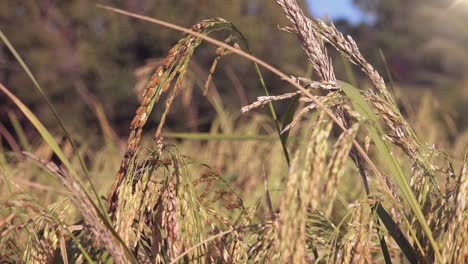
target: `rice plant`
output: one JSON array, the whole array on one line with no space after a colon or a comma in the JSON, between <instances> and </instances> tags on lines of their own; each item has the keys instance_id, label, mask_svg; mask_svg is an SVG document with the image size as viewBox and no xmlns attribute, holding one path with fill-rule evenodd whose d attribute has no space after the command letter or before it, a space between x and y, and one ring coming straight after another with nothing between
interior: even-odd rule
<instances>
[{"instance_id":1,"label":"rice plant","mask_svg":"<svg viewBox=\"0 0 468 264\"><path fill-rule=\"evenodd\" d=\"M465 263L468 257L468 214L466 200L468 189L467 154L459 161L428 142L424 142L399 109L398 102L388 88L382 76L366 61L352 37L341 34L334 25L305 15L295 0L276 0L291 24L281 28L286 34L295 34L313 70L312 76L286 74L253 55L246 40L233 24L221 18L203 20L188 29L166 22L106 6L99 6L103 12L109 11L157 24L185 33L146 81L130 130L123 157L119 160L115 139L97 102L92 103L104 130L107 144L99 151L81 150L63 125L70 151L66 154L35 114L1 83L0 88L15 104L39 132L49 149L58 156L60 163L43 158L30 146L20 153L1 152L0 172L3 184L0 211L0 260L5 263L278 263ZM212 83L216 78L216 67L226 57L235 55L251 61L265 95L239 109L242 114L232 115L224 111L220 98L213 94ZM212 124L212 132L205 134L180 134L165 132L165 122L178 95L193 86L199 87L219 116ZM337 78L329 51L332 47L340 52L349 64L359 67L372 84L362 89ZM45 200L30 193L17 179L33 176L52 177L64 187L55 197ZM216 45L212 67L201 83L193 68L193 55L204 41ZM260 67L277 75L292 87L290 92L271 96ZM155 107L164 108L152 140L145 140L144 128ZM30 77L37 89L43 90L6 36L1 33L2 39ZM277 115L274 104L289 104L287 112L281 117ZM96 182L114 181L110 190L96 187ZM209 34L221 31L227 35L224 41L213 39ZM268 105L269 117L254 111ZM92 168L84 162L83 155L92 156ZM183 143L171 141L172 137L184 138ZM193 143L193 138L207 142Z\"/></svg>"}]
</instances>

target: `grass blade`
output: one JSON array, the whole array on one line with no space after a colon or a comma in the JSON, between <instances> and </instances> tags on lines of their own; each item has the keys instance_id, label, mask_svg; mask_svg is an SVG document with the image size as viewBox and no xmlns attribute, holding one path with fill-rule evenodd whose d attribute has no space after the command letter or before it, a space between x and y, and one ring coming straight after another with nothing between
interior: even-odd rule
<instances>
[{"instance_id":1,"label":"grass blade","mask_svg":"<svg viewBox=\"0 0 468 264\"><path fill-rule=\"evenodd\" d=\"M381 204L374 206L373 208L377 213L380 219L390 234L398 245L409 261L411 263L418 263L419 258L417 253L414 249L411 244L401 232L398 226L393 220L392 218L384 208ZM389 254L384 252L385 259L388 259ZM381 241L386 242L382 236ZM381 248L384 248L383 244Z\"/></svg>"},{"instance_id":2,"label":"grass blade","mask_svg":"<svg viewBox=\"0 0 468 264\"><path fill-rule=\"evenodd\" d=\"M0 90L8 96L16 105L28 119L38 131L42 137L51 148L58 157L63 164L67 169L73 176L77 177L77 172L73 168L70 162L65 155L54 138L45 127L34 114L30 111L28 107L22 103L19 99L8 90L4 85L0 83Z\"/></svg>"},{"instance_id":3,"label":"grass blade","mask_svg":"<svg viewBox=\"0 0 468 264\"><path fill-rule=\"evenodd\" d=\"M385 134L376 117L371 107L360 93L358 89L347 83L339 81L339 85L350 99L353 105L357 111L369 120L370 124L369 128L370 136L376 145L378 152L386 162L401 192L413 211L430 243L434 250L437 261L441 262L442 258L440 254L439 247L435 240L421 209L409 185L404 176L404 174L398 161L393 154L388 143L385 140Z\"/></svg>"},{"instance_id":4,"label":"grass blade","mask_svg":"<svg viewBox=\"0 0 468 264\"><path fill-rule=\"evenodd\" d=\"M5 44L18 62L31 80L38 91L49 107L62 130L73 148L74 152L78 159L88 181L90 182L91 188L97 200L99 206L105 217L108 218L107 211L102 203L98 193L93 184L87 168L83 160L79 154L78 150L71 137L60 118L57 112L45 93L26 64L13 46L6 37L0 29L0 37ZM51 136L48 132L46 128L41 124L41 136ZM46 140L49 144L50 143L54 142L53 150L61 152L60 148L55 146L56 144L55 140L50 141L50 138ZM24 110L28 108L18 100L15 96L16 99L15 103L20 106L17 102L21 103L23 113L25 113ZM33 125L37 128L40 121L35 117ZM66 159L66 163L71 166L67 159L64 155L60 158L63 163ZM30 112L28 118L34 115L28 110ZM70 172L73 173L74 169ZM69 168L66 169L72 169L71 167ZM78 176L75 172L76 177ZM13 99L10 95L9 97ZM56 152L57 156L59 154Z\"/></svg>"},{"instance_id":5,"label":"grass blade","mask_svg":"<svg viewBox=\"0 0 468 264\"><path fill-rule=\"evenodd\" d=\"M295 95L290 102L286 111L283 115L281 119L281 131L283 131L287 125L289 125L292 121L294 117L294 115L299 104L300 95ZM280 137L282 144L286 145L287 143L288 137L289 139L290 130L288 129L281 134ZM289 160L289 155L287 155L287 159Z\"/></svg>"},{"instance_id":6,"label":"grass blade","mask_svg":"<svg viewBox=\"0 0 468 264\"><path fill-rule=\"evenodd\" d=\"M51 148L63 164L72 177L78 181L78 174L73 168L71 164L53 137L45 127L33 113L14 95L2 84L0 82L0 90L8 96L17 106L34 126L38 131L42 137ZM111 225L108 219L106 211L101 211L94 203L87 193L85 192L90 201L95 209L98 215L109 230L118 240L118 241L124 245L124 249L128 251L128 249L121 239L117 234ZM127 254L128 256L133 257L131 254ZM84 188L80 186L83 190L84 192ZM136 261L133 262L136 263Z\"/></svg>"},{"instance_id":7,"label":"grass blade","mask_svg":"<svg viewBox=\"0 0 468 264\"><path fill-rule=\"evenodd\" d=\"M28 141L25 133L22 127L19 122L17 117L12 113L14 112L8 112L8 116L11 123L15 132L17 137L18 137L20 145L27 151L31 151L31 147Z\"/></svg>"}]
</instances>

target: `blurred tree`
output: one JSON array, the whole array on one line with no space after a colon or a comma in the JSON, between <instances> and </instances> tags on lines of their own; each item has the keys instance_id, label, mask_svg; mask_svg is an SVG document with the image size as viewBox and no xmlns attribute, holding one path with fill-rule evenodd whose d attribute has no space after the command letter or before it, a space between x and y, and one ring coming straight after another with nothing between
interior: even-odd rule
<instances>
[{"instance_id":1,"label":"blurred tree","mask_svg":"<svg viewBox=\"0 0 468 264\"><path fill-rule=\"evenodd\" d=\"M443 76L453 81L458 81L463 78L468 69L468 47L466 43L468 39L468 33L466 29L466 19L468 15L468 5L466 1L438 0L353 0L360 8L372 14L375 20L372 26L373 36L370 40L372 46L382 48L389 58L397 77L403 80L421 81L438 83L439 78Z\"/></svg>"},{"instance_id":2,"label":"blurred tree","mask_svg":"<svg viewBox=\"0 0 468 264\"><path fill-rule=\"evenodd\" d=\"M378 64L377 48L381 48L388 60L392 73L401 86L412 89L405 90L406 96L414 88L430 89L433 94L442 100L443 108L454 118L453 122L461 132L468 126L468 119L466 115L468 98L466 93L468 80L466 73L468 69L468 30L466 30L468 13L468 1L440 0L353 0L361 9L372 14L375 20L371 25L362 24L357 31L361 33L360 44L365 43L363 51L367 52L368 57L373 57L374 64Z\"/></svg>"},{"instance_id":3,"label":"blurred tree","mask_svg":"<svg viewBox=\"0 0 468 264\"><path fill-rule=\"evenodd\" d=\"M120 133L126 133L128 124L137 103L133 87L135 83L134 70L143 64L146 59L163 57L172 45L181 37L179 33L148 23L131 19L97 8L93 0L60 1L56 0L25 0L23 1L0 1L0 23L3 31L21 55L59 109L65 121L77 128L96 123L94 117L79 97L76 87L85 87L99 98L114 124L122 129ZM304 70L305 62L294 37L278 30L277 26L286 23L283 13L277 6L275 1L267 0L116 0L103 2L129 11L147 15L188 27L204 18L221 17L233 22L248 39L256 55L288 71ZM0 53L0 82L4 83L39 114L43 118L48 116L48 112L34 90L30 81L3 44ZM258 82L251 64L237 58L232 66L235 73L240 76L249 93L258 90ZM197 60L206 70L215 56L215 47L206 45L198 53ZM232 85L220 70L215 79L222 93L230 94ZM282 85L280 81L267 75L270 86L277 88ZM222 39L228 35L217 35ZM227 59L227 63L235 59Z\"/></svg>"}]
</instances>

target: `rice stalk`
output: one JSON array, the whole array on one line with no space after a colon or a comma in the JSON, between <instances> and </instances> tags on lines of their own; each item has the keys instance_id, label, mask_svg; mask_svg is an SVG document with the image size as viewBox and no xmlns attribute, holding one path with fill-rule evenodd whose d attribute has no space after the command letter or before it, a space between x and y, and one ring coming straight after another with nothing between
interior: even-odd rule
<instances>
[{"instance_id":1,"label":"rice stalk","mask_svg":"<svg viewBox=\"0 0 468 264\"><path fill-rule=\"evenodd\" d=\"M324 79L328 78L332 81L335 81L332 74L327 74L331 67L327 64L328 60L321 41L327 41L341 52L353 63L360 66L372 81L378 92L382 95L381 99L391 107L388 109L396 111L386 111L386 112L402 118L398 124L388 122L394 129L402 127L406 134L400 133L400 137L404 136L404 139L419 147L420 145L410 127L404 120L399 113L392 97L386 88L383 80L370 64L368 64L360 53L354 40L350 37L346 39L334 27L330 27L318 19L310 19L306 18L300 9L296 1L292 0L278 0L277 2L283 9L293 26L292 28L287 28L287 31L297 34L308 57L323 69L316 69L320 78ZM415 201L414 196L404 179L401 170L393 172L400 187L405 197L409 203L421 227L422 231L428 239L437 260L440 261L441 257L438 246L418 204ZM424 188L423 195L427 194L428 188ZM420 153L413 158L417 158L425 153ZM400 168L396 164L393 168ZM423 158L421 164L425 164Z\"/></svg>"},{"instance_id":2,"label":"rice stalk","mask_svg":"<svg viewBox=\"0 0 468 264\"><path fill-rule=\"evenodd\" d=\"M325 169L326 152L328 145L326 142L332 127L330 122L322 114L315 123L315 127L311 131L308 142L296 155L294 159L286 182L285 191L280 205L279 228L278 232L279 236L278 249L281 255L281 262L298 263L303 263L307 256L306 247L306 231L305 233L307 207L311 206L312 210L316 210L317 206L317 183Z\"/></svg>"},{"instance_id":3,"label":"rice stalk","mask_svg":"<svg viewBox=\"0 0 468 264\"><path fill-rule=\"evenodd\" d=\"M332 211L337 194L338 190L338 185L342 176L344 172L344 163L349 154L352 146L352 142L351 138L355 137L358 131L360 124L356 123L346 132L342 133L338 139L333 147L333 151L330 157L330 161L326 170L328 174L325 176L326 182L327 181L322 191L326 195L321 198L326 201L330 201L325 212L325 216L330 219Z\"/></svg>"},{"instance_id":4,"label":"rice stalk","mask_svg":"<svg viewBox=\"0 0 468 264\"><path fill-rule=\"evenodd\" d=\"M180 40L169 52L162 65L158 67L148 83L143 93L141 105L137 110L135 116L130 125L131 130L127 142L128 146L116 177L117 179L113 186L108 199L108 208L112 215L117 210L118 202L117 198L120 186L127 172L130 161L134 155L140 141L143 128L154 106L159 100L163 93L168 92L175 77L178 76L177 80L172 93L166 102L166 109L164 113L155 135L156 139L159 139L164 121L171 106L174 98L178 93L186 72L188 63L193 54L195 48L201 44L201 39L190 35ZM192 29L203 34L208 34L211 27L225 23L223 19L213 19L204 21L193 26Z\"/></svg>"},{"instance_id":5,"label":"rice stalk","mask_svg":"<svg viewBox=\"0 0 468 264\"><path fill-rule=\"evenodd\" d=\"M39 158L25 152L25 155L41 164L46 168L67 188L70 193L72 193L71 200L76 207L80 210L82 216L89 225L91 231L94 235L94 239L101 242L103 245L112 256L115 263L135 263L135 261L132 254L128 252L126 247L117 238L111 231L112 229L108 227L102 219L97 208L78 182L64 170L53 163Z\"/></svg>"},{"instance_id":6,"label":"rice stalk","mask_svg":"<svg viewBox=\"0 0 468 264\"><path fill-rule=\"evenodd\" d=\"M249 209L223 175L205 166L194 169L198 164L164 142L162 128L176 96L181 92L188 74L187 67L195 49L211 30L199 23L174 47L145 90L141 104L133 121L127 150L108 202L116 232L76 180L66 170L39 159L72 193L72 199L89 225L83 228L83 240L92 241L97 234L116 263L126 260L143 263L208 262L231 263L248 262L299 262L342 263L379 262L381 252L388 264L390 257L403 252L411 262L462 261L467 257L463 246L466 242L466 158L459 174L454 167L453 160L436 149L424 150L415 137L405 135L412 131L397 109L379 74L370 66L364 70L375 83L377 91L361 93L351 86L336 80L324 43L327 29L318 26L322 22L307 19L294 1L279 1L293 25L285 30L297 34L310 61L314 63L318 81L287 76L257 59L251 59L270 69L297 88L299 92L261 98L251 106L257 107L294 97L281 127L286 137L281 136L281 142L284 149L289 130L296 124L310 123L299 127L305 136L295 144L296 154L279 196L279 209L276 213L268 190L266 194L270 222L254 224L258 221L265 222L265 208L260 208L258 203ZM345 161L350 156L363 180L366 197L334 215L337 206L346 205L346 200L339 194L338 187L350 180L343 176L347 168ZM34 242L28 251L39 260L51 260L53 250L67 251L70 247L63 240L63 234L48 226L44 230L47 240ZM163 93L168 93L165 109L156 132L156 146L147 149L140 144L143 128L153 108ZM414 181L411 189L404 178L401 160L395 156L388 142L400 147L406 155L428 155L424 157L409 157ZM373 154L382 156L398 184L399 190L368 156ZM246 153L254 153L255 147L251 142L245 142L238 163L247 168L254 162ZM358 52L355 42L338 37L336 47ZM212 125L213 132L221 128L231 133L235 126L224 120ZM248 57L241 49L221 43L220 53L231 52ZM300 120L316 107L318 119ZM365 60L356 55L347 58L364 67ZM410 215L399 199L400 192L409 202ZM220 153L219 164L224 165L225 146L219 144ZM394 238L399 250L393 242L386 245L385 231ZM220 56L217 57L207 80L209 84ZM307 104L293 117L299 101ZM383 204L395 207L391 215L383 208ZM310 94L313 88L320 88L321 97ZM372 169L379 182L375 182L367 170ZM17 212L6 214L7 219L15 219ZM364 138L360 137L361 128L367 128ZM412 246L406 236L408 231L412 236ZM380 120L386 124L388 132L382 129ZM414 245L419 248L421 256L415 254ZM0 220L0 231L3 226L12 227ZM216 18L213 23L229 23ZM24 112L33 120L33 116L25 108ZM47 135L37 121L40 132ZM404 232L399 228L404 220ZM16 246L8 244L8 251ZM440 256L437 243L444 255ZM359 145L363 140L365 147Z\"/></svg>"},{"instance_id":7,"label":"rice stalk","mask_svg":"<svg viewBox=\"0 0 468 264\"><path fill-rule=\"evenodd\" d=\"M253 62L257 65L260 65L286 81L296 88L309 98L327 114L343 131L347 130L338 118L328 107L324 105L313 95L306 89L282 72L265 62L241 50L235 48L212 38L189 29L184 28L171 23L148 17L136 14L119 9L107 6L98 5L98 7L127 16L136 18L153 23L157 24L182 32L192 35L211 43L224 48ZM370 169L376 173L380 182L385 185L385 181L381 176L381 174L378 169L357 141L353 141L353 144L356 149L362 156L365 162L369 164ZM263 84L263 79L260 80Z\"/></svg>"},{"instance_id":8,"label":"rice stalk","mask_svg":"<svg viewBox=\"0 0 468 264\"><path fill-rule=\"evenodd\" d=\"M340 249L337 250L334 263L373 263L372 253L370 250L372 246L372 230L374 221L370 216L368 207L363 206L359 206L354 209L349 223L348 224L348 231L341 240L342 245L340 245Z\"/></svg>"}]
</instances>

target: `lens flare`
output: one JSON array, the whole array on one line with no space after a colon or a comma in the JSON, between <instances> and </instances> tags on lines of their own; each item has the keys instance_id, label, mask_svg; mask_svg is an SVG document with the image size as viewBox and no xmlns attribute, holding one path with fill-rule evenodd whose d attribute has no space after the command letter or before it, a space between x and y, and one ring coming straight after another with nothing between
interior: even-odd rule
<instances>
[{"instance_id":1,"label":"lens flare","mask_svg":"<svg viewBox=\"0 0 468 264\"><path fill-rule=\"evenodd\" d=\"M466 0L454 0L450 5L448 9L451 9L460 5L467 5L468 3L468 1Z\"/></svg>"}]
</instances>

